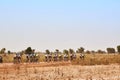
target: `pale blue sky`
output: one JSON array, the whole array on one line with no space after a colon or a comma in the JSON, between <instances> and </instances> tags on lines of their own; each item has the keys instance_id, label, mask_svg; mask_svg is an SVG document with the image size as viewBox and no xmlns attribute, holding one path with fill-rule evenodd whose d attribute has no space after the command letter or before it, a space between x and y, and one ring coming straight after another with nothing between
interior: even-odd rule
<instances>
[{"instance_id":1,"label":"pale blue sky","mask_svg":"<svg viewBox=\"0 0 120 80\"><path fill-rule=\"evenodd\" d=\"M57 48L61 50L71 48L76 49L82 46L90 50L95 50L100 49L104 50L108 47L115 47L120 44L120 0L0 0L0 48L4 48L3 47L7 48L7 50L15 51L19 51L24 49L30 46L38 51L44 51L45 49L49 49L53 51L53 50Z\"/></svg>"}]
</instances>

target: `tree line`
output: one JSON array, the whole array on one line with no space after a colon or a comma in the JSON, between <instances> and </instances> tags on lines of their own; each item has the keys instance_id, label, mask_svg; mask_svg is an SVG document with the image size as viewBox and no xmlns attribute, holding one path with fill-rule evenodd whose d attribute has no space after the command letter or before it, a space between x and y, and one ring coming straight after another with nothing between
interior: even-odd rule
<instances>
[{"instance_id":1,"label":"tree line","mask_svg":"<svg viewBox=\"0 0 120 80\"><path fill-rule=\"evenodd\" d=\"M54 52L50 52L50 50L47 49L47 50L45 50L45 52L46 54L50 54L50 53L63 53L68 55L69 53L72 54L72 53L87 53L87 54L90 54L90 53L116 53L116 52L120 54L120 45L117 46L117 50L115 50L115 48L111 48L111 47L106 48L106 51L100 50L100 49L96 51L94 51L94 50L90 51L90 50L87 50L85 51L85 48L81 47L76 50L75 52L73 49L69 49L67 50L67 49L64 49L63 52L60 52L59 49L56 49ZM35 49L32 49L31 47L29 47L23 51L21 52L26 54L32 54L33 52L35 52ZM8 53L9 54L14 53L9 50L6 52L6 48L3 48L0 50L0 54L5 54L5 53ZM106 52L107 51L107 52Z\"/></svg>"}]
</instances>

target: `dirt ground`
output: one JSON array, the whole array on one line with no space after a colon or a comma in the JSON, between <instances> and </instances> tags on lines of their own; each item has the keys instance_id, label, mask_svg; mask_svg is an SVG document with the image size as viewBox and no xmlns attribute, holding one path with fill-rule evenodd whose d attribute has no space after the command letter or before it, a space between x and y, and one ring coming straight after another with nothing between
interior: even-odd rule
<instances>
[{"instance_id":1,"label":"dirt ground","mask_svg":"<svg viewBox=\"0 0 120 80\"><path fill-rule=\"evenodd\" d=\"M45 63L41 63L25 64L26 63L22 64L15 64L17 65L10 63L8 63L0 64L0 80L120 80L120 65L115 64L109 65L101 65L87 66L73 65L72 66L70 62L61 62L47 63L43 62Z\"/></svg>"}]
</instances>

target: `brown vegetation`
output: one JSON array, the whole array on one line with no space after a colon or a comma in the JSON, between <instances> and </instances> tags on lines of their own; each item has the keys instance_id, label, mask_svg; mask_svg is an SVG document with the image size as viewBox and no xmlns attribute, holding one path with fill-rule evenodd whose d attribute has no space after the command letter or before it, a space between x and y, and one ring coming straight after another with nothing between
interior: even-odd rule
<instances>
[{"instance_id":1,"label":"brown vegetation","mask_svg":"<svg viewBox=\"0 0 120 80\"><path fill-rule=\"evenodd\" d=\"M15 65L8 63L4 64L6 63L0 65L0 80L120 80L120 65L104 65L85 66L75 65L71 65L71 63L63 63L65 62L61 63L58 62L54 63L47 63L31 64L19 64ZM56 66L51 66L54 64ZM63 65L65 66L60 66ZM50 67L47 67L48 66Z\"/></svg>"},{"instance_id":2,"label":"brown vegetation","mask_svg":"<svg viewBox=\"0 0 120 80\"><path fill-rule=\"evenodd\" d=\"M35 63L25 63L25 55L22 56L22 63L18 64L13 64L12 60L13 56L13 54L6 54L8 55L4 56L3 55L4 63L0 64L0 80L120 80L120 55L118 54L86 54L84 59L80 59L79 56L81 55L77 54L77 59L72 61L61 61L53 62L55 61L48 62L44 62L44 60L45 58L43 54L39 54L40 57L39 62Z\"/></svg>"}]
</instances>

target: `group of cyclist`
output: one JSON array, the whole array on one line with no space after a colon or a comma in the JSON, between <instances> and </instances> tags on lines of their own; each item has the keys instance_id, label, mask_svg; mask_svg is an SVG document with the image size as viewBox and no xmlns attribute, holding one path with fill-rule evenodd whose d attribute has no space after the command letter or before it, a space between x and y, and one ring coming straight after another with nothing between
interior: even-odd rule
<instances>
[{"instance_id":1,"label":"group of cyclist","mask_svg":"<svg viewBox=\"0 0 120 80\"><path fill-rule=\"evenodd\" d=\"M77 59L77 55L75 54L69 54L71 55L63 54L65 55L61 54L45 54L44 56L44 60L45 62L56 61L54 62L59 61L67 61L72 60L70 61L75 60ZM39 59L42 58L38 55L40 54L33 53L31 54L26 54L25 57L25 61L22 62L25 62L30 63L39 62ZM22 54L20 53L16 53L15 55L14 53L13 62L14 63L21 63L22 61ZM84 59L85 57L84 53L81 53L79 57L80 59ZM0 63L4 62L3 61L3 57L1 55L0 57Z\"/></svg>"}]
</instances>

